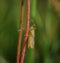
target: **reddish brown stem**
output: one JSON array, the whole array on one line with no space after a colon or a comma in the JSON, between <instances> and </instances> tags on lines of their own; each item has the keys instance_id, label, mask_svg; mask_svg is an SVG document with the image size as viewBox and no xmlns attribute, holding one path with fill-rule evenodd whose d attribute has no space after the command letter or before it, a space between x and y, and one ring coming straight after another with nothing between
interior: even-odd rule
<instances>
[{"instance_id":1,"label":"reddish brown stem","mask_svg":"<svg viewBox=\"0 0 60 63\"><path fill-rule=\"evenodd\" d=\"M21 59L20 63L23 63L24 62L24 58L26 49L26 47L28 36L29 29L30 19L30 0L26 0L27 4L27 10L26 23L26 29L25 33L24 42L23 46Z\"/></svg>"},{"instance_id":2,"label":"reddish brown stem","mask_svg":"<svg viewBox=\"0 0 60 63\"><path fill-rule=\"evenodd\" d=\"M22 0L21 7L21 15L20 20L21 18L20 23L19 33L18 42L17 53L17 57L16 60L17 58L16 63L19 63L20 57L20 53L21 45L22 35L23 23L24 13L24 9L23 0Z\"/></svg>"}]
</instances>

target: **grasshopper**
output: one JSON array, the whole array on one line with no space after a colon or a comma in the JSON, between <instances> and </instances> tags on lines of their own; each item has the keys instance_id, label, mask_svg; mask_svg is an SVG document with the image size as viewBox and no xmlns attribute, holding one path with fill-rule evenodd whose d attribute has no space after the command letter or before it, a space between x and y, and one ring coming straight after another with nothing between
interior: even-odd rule
<instances>
[{"instance_id":1,"label":"grasshopper","mask_svg":"<svg viewBox=\"0 0 60 63\"><path fill-rule=\"evenodd\" d=\"M35 28L36 30L35 24L31 26L29 30L28 39L28 48L34 48L35 36Z\"/></svg>"}]
</instances>

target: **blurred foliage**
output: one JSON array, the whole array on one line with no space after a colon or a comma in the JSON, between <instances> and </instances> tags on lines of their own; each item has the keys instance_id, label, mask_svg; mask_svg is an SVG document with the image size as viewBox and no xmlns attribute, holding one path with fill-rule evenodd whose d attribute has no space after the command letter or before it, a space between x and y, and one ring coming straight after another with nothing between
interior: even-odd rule
<instances>
[{"instance_id":1,"label":"blurred foliage","mask_svg":"<svg viewBox=\"0 0 60 63\"><path fill-rule=\"evenodd\" d=\"M26 52L25 59L24 63L60 63L60 13L59 9L60 10L59 8L60 6L56 5L58 4L55 5L55 1L57 0L51 1L53 0L31 0L31 17L30 21L31 19L30 25L36 24L34 25L36 25L35 36L35 48L33 49L28 49L28 48L27 46ZM0 63L16 63L16 55L17 49L18 35L19 31L18 33L19 28L20 16L21 0L0 0ZM23 39L24 37L25 28L26 22L26 0L24 4L25 5L24 16L24 22L23 29L24 27L23 34ZM22 38L22 42L23 44L23 40ZM60 1L59 4L60 5Z\"/></svg>"}]
</instances>

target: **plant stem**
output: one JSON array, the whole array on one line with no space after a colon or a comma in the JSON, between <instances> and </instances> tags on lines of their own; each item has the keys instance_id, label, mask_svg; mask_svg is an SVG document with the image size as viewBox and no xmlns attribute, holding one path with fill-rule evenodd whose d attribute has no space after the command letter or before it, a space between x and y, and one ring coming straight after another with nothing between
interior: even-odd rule
<instances>
[{"instance_id":1,"label":"plant stem","mask_svg":"<svg viewBox=\"0 0 60 63\"><path fill-rule=\"evenodd\" d=\"M25 33L23 46L21 59L20 63L23 63L24 62L24 58L26 49L26 47L28 36L29 29L30 19L30 0L26 0L27 4L26 6L27 10L26 23L26 29Z\"/></svg>"},{"instance_id":2,"label":"plant stem","mask_svg":"<svg viewBox=\"0 0 60 63\"><path fill-rule=\"evenodd\" d=\"M18 43L17 52L17 56L16 60L17 58L16 63L19 63L20 57L20 52L21 46L22 34L23 24L24 12L24 4L23 0L22 0L21 7L21 16L20 25L19 32Z\"/></svg>"}]
</instances>

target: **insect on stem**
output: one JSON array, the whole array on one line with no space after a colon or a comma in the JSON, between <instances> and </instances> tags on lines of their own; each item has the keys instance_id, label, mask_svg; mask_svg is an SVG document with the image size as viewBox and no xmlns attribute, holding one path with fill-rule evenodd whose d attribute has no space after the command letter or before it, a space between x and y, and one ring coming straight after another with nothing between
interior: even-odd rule
<instances>
[{"instance_id":1,"label":"insect on stem","mask_svg":"<svg viewBox=\"0 0 60 63\"><path fill-rule=\"evenodd\" d=\"M22 31L19 31L18 43L17 52L16 63L19 63L20 57L20 52L21 46L22 34L23 24L24 12L24 1L22 0L21 7L21 12L20 23L20 27L18 28Z\"/></svg>"}]
</instances>

